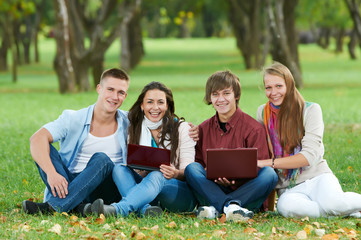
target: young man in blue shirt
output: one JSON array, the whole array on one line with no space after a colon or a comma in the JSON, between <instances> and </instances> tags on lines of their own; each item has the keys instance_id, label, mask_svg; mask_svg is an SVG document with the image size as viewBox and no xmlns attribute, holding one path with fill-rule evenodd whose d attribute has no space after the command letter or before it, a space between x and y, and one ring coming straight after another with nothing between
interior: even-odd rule
<instances>
[{"instance_id":1,"label":"young man in blue shirt","mask_svg":"<svg viewBox=\"0 0 361 240\"><path fill-rule=\"evenodd\" d=\"M40 175L46 186L44 197L44 203L37 203L25 200L23 204L24 212L31 214L56 211L61 212L67 212L79 206L84 206L79 210L83 213L90 210L90 205L79 205L85 202L91 202L98 198L103 198L105 202L119 201L121 197L112 179L111 174L115 163L122 163L126 161L127 147L126 143L128 132L128 123L127 112L118 109L126 98L129 85L129 76L122 70L113 68L106 71L102 74L100 82L97 86L98 98L95 104L77 111L65 110L58 119L43 126L30 138L30 148L31 154L39 170ZM61 142L59 152L50 144L57 141Z\"/></svg>"}]
</instances>

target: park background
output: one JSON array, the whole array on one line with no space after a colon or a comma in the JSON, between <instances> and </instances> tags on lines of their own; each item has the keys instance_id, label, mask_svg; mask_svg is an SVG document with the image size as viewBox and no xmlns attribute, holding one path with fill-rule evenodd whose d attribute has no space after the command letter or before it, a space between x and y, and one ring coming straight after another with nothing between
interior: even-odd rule
<instances>
[{"instance_id":1,"label":"park background","mask_svg":"<svg viewBox=\"0 0 361 240\"><path fill-rule=\"evenodd\" d=\"M317 228L325 230L324 239L356 239L360 238L361 220L345 218L319 219L286 219L273 212L259 214L249 223L225 223L223 218L211 221L200 221L191 214L174 214L166 213L160 219L140 219L135 216L125 219L79 218L73 215L58 214L54 216L29 216L22 213L21 202L26 199L42 201L44 187L29 151L29 137L44 124L57 118L64 109L79 109L94 103L98 97L94 89L99 68L123 67L131 74L131 82L128 95L121 109L128 110L137 97L144 85L152 81L161 81L173 90L176 106L176 113L197 125L214 114L214 110L203 102L205 81L214 71L229 69L239 76L242 87L240 108L255 118L258 105L266 102L262 85L262 67L276 59L289 66L298 66L292 70L299 77L298 86L306 100L319 103L322 107L325 126L324 142L325 146L325 157L345 191L361 192L360 180L361 108L361 70L360 51L357 27L350 15L348 4L360 6L358 1L160 1L73 1L79 4L74 6L70 1L31 1L9 0L0 2L0 34L1 46L0 57L0 101L2 105L0 109L0 239L54 239L75 238L98 239L108 238L167 239L236 239L303 238L320 239ZM64 30L64 18L59 18L56 3L64 3L68 10L70 39L66 45L61 40L66 35L57 33L59 27ZM284 34L286 40L293 38L298 44L286 44L287 48L280 47L276 33L289 28L293 23L293 35ZM68 73L69 66L59 64L60 74L54 66L54 59L58 62L68 57L76 67L87 71ZM272 30L269 26L271 14L264 9L269 9L277 19L290 17L294 21L276 22L278 27ZM105 41L116 25L116 35L107 48L95 48L98 42ZM98 25L97 17L111 9L115 10L103 26ZM256 25L252 13L257 13L259 32L257 39L244 36L254 36L250 29ZM141 40L142 50L124 47L126 41ZM251 58L244 54L250 47L250 42L258 41L258 51L250 51ZM121 34L126 27L140 33L138 37ZM129 28L130 18L139 20L137 27ZM79 28L75 23L74 14L83 17ZM97 35L90 26L102 27L104 31ZM103 52L103 60L95 61L100 55L94 56L94 52ZM96 64L82 65L85 59L94 60ZM234 20L234 10L239 11L238 19ZM111 6L107 11L103 9L107 3ZM33 30L39 20L38 31ZM33 32L28 36L28 25ZM210 22L212 27L206 27Z\"/></svg>"}]
</instances>

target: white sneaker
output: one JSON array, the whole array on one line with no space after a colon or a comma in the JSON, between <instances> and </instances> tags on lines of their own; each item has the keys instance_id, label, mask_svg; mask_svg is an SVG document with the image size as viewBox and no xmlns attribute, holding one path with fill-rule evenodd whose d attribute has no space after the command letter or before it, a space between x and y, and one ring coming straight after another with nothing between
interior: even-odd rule
<instances>
[{"instance_id":1,"label":"white sneaker","mask_svg":"<svg viewBox=\"0 0 361 240\"><path fill-rule=\"evenodd\" d=\"M196 214L197 218L204 219L213 219L219 216L219 212L212 206L202 206L197 209Z\"/></svg>"},{"instance_id":2,"label":"white sneaker","mask_svg":"<svg viewBox=\"0 0 361 240\"><path fill-rule=\"evenodd\" d=\"M226 220L236 222L241 221L243 222L253 218L254 214L253 212L245 208L240 207L238 204L231 204L228 206L224 206L224 212L226 215Z\"/></svg>"},{"instance_id":3,"label":"white sneaker","mask_svg":"<svg viewBox=\"0 0 361 240\"><path fill-rule=\"evenodd\" d=\"M356 212L349 215L351 217L357 218L361 218L361 211L357 212Z\"/></svg>"}]
</instances>

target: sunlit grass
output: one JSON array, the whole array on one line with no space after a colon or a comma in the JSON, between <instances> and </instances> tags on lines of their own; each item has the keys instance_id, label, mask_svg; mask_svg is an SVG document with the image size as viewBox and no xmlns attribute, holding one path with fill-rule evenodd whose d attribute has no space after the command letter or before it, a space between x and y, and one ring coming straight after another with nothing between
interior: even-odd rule
<instances>
[{"instance_id":1,"label":"sunlit grass","mask_svg":"<svg viewBox=\"0 0 361 240\"><path fill-rule=\"evenodd\" d=\"M57 118L64 109L79 109L94 103L98 97L96 92L62 95L58 93L57 78L52 68L55 46L53 40L48 39L41 42L41 63L19 67L19 78L16 84L11 83L11 73L0 73L0 215L7 219L0 218L0 239L27 239L104 238L121 238L120 231L128 238L138 231L143 233L150 238L177 239L182 237L192 239L222 239L246 239L258 237L262 239L277 238L295 238L295 234L309 224L315 221L325 224L326 233L331 233L342 227L353 228L359 231L360 220L336 218L332 219L314 219L309 221L289 220L273 214L263 215L256 215L255 221L247 224L223 223L216 221L201 221L188 215L167 214L160 218L152 219L141 219L134 217L123 219L106 219L109 229L105 229L103 224L97 224L95 216L84 220L91 232L72 225L70 218L64 215L50 216L31 216L23 214L21 207L22 200L30 198L41 201L44 187L29 151L29 137L44 124ZM212 73L218 70L229 69L238 75L242 84L241 109L255 118L258 105L267 102L262 89L262 73L257 70L246 71L233 39L145 39L146 55L139 66L131 72L131 83L128 95L121 109L128 110L134 102L144 85L152 81L161 81L173 90L177 114L196 124L200 123L214 114L214 110L203 102L205 82ZM361 167L360 138L361 113L360 109L361 95L361 60L350 61L346 53L336 55L331 51L321 49L314 45L300 46L301 62L305 86L301 91L306 100L319 103L322 107L325 126L324 142L325 146L325 158L340 181L344 190L360 192ZM105 64L107 68L119 66L119 43L114 43L108 52ZM62 233L58 235L47 231L57 223L62 226ZM243 232L246 228L253 228L257 231L254 235ZM148 229L159 224L159 229L156 233ZM168 226L172 220L177 224L174 228ZM272 227L276 227L276 236L272 232ZM313 232L312 238L317 238Z\"/></svg>"}]
</instances>

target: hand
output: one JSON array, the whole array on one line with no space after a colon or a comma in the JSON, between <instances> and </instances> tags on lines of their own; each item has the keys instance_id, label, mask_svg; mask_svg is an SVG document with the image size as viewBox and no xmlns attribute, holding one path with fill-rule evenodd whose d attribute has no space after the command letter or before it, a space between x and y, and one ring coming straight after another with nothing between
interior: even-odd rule
<instances>
[{"instance_id":1,"label":"hand","mask_svg":"<svg viewBox=\"0 0 361 240\"><path fill-rule=\"evenodd\" d=\"M178 171L174 166L170 166L162 164L160 167L160 170L165 178L168 179L177 178L178 176Z\"/></svg>"},{"instance_id":2,"label":"hand","mask_svg":"<svg viewBox=\"0 0 361 240\"><path fill-rule=\"evenodd\" d=\"M61 175L57 173L53 174L50 174L46 177L52 193L55 198L57 196L56 193L58 194L59 198L65 198L68 193L68 183L66 179Z\"/></svg>"},{"instance_id":3,"label":"hand","mask_svg":"<svg viewBox=\"0 0 361 240\"><path fill-rule=\"evenodd\" d=\"M267 166L266 163L266 161L264 160L257 160L257 167L262 168Z\"/></svg>"},{"instance_id":4,"label":"hand","mask_svg":"<svg viewBox=\"0 0 361 240\"><path fill-rule=\"evenodd\" d=\"M189 129L189 133L190 139L191 137L194 141L198 141L199 139L199 130L198 126L194 125L190 122L188 123L191 128Z\"/></svg>"},{"instance_id":5,"label":"hand","mask_svg":"<svg viewBox=\"0 0 361 240\"><path fill-rule=\"evenodd\" d=\"M230 187L235 185L236 184L235 180L230 181L226 178L219 178L213 181L218 184L226 187Z\"/></svg>"}]
</instances>

